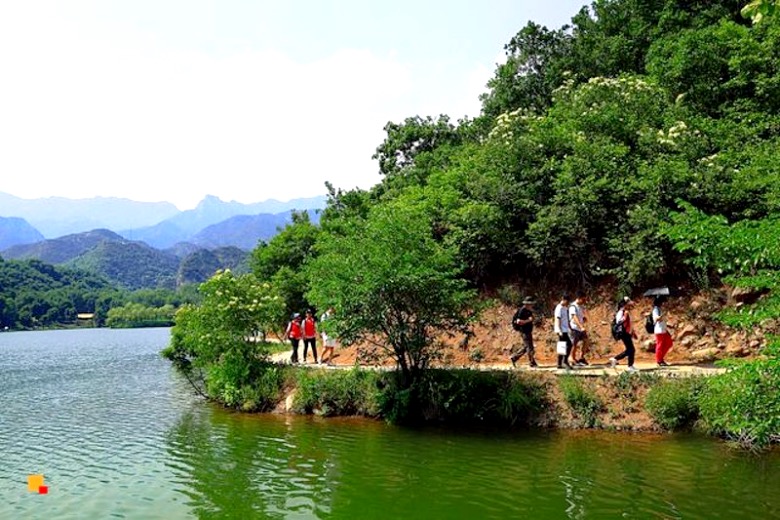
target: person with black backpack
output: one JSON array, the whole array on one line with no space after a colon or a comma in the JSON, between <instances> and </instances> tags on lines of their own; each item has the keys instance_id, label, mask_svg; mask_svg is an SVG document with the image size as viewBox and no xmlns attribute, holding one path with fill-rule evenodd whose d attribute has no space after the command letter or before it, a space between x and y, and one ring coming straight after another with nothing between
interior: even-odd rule
<instances>
[{"instance_id":1,"label":"person with black backpack","mask_svg":"<svg viewBox=\"0 0 780 520\"><path fill-rule=\"evenodd\" d=\"M513 367L516 367L516 363L518 359L527 353L529 361L529 366L532 368L539 366L536 361L532 334L533 328L533 306L535 303L532 298L526 297L522 302L522 307L519 308L512 318L512 326L514 330L521 333L523 341L523 345L522 349L515 351L516 347L512 348L513 352L509 357Z\"/></svg>"},{"instance_id":2,"label":"person with black backpack","mask_svg":"<svg viewBox=\"0 0 780 520\"><path fill-rule=\"evenodd\" d=\"M613 337L617 335L624 345L624 351L617 355L609 359L610 365L614 368L621 359L628 357L628 372L638 372L634 366L635 350L633 339L637 338L636 332L633 329L631 319L629 312L633 307L634 303L630 298L626 296L618 304L618 309L612 324L613 332Z\"/></svg>"}]
</instances>

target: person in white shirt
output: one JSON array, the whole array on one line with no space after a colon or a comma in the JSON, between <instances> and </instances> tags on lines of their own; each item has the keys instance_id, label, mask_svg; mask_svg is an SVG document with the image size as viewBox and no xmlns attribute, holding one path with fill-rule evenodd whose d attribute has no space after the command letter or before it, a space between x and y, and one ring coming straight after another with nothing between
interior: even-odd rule
<instances>
[{"instance_id":1,"label":"person in white shirt","mask_svg":"<svg viewBox=\"0 0 780 520\"><path fill-rule=\"evenodd\" d=\"M583 292L578 292L574 302L570 305L569 310L570 328L571 330L570 335L572 344L571 353L571 361L577 366L588 366L585 356L587 349L588 339L586 327L587 318L583 304L584 304L586 297ZM579 359L577 356L578 346L580 354Z\"/></svg>"},{"instance_id":2,"label":"person in white shirt","mask_svg":"<svg viewBox=\"0 0 780 520\"><path fill-rule=\"evenodd\" d=\"M654 299L652 313L654 325L654 332L656 348L655 349L655 355L656 361L659 367L663 367L668 366L664 359L669 350L672 348L673 342L670 334L667 329L667 325L660 307L665 301L665 296L658 296Z\"/></svg>"},{"instance_id":3,"label":"person in white shirt","mask_svg":"<svg viewBox=\"0 0 780 520\"><path fill-rule=\"evenodd\" d=\"M564 294L554 310L554 331L558 337L558 342L566 342L566 354L558 354L557 361L557 367L560 369L564 368L571 369L568 359L572 346L571 340L569 335L570 331L569 310L570 298L568 294Z\"/></svg>"}]
</instances>

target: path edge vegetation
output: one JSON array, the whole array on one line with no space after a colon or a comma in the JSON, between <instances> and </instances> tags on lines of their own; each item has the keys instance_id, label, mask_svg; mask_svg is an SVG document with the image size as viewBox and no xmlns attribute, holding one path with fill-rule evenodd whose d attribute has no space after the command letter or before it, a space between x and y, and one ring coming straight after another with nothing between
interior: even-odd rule
<instances>
[{"instance_id":1,"label":"path edge vegetation","mask_svg":"<svg viewBox=\"0 0 780 520\"><path fill-rule=\"evenodd\" d=\"M448 333L466 336L489 291L509 281L548 295L560 288L592 288L607 281L634 295L650 284L674 284L701 289L724 284L760 288L770 296L715 317L735 328L761 327L780 316L780 188L780 32L775 1L693 3L676 1L598 0L572 17L572 26L553 31L530 22L505 46L507 57L488 84L480 117L452 122L448 116L411 117L385 126L386 138L375 151L383 181L369 190L337 190L328 184L329 200L317 227L302 215L253 253L253 275L220 274L202 286L203 304L184 307L176 313L171 345L164 352L205 395L233 408L267 412L296 387L293 409L303 413L374 415L398 423L427 421L562 425L550 419L551 410L583 427L604 427L604 414L615 413L589 382L563 379L552 382L539 375L431 369L443 351L436 338ZM663 429L696 428L751 448L780 443L780 340L775 338L751 359L728 361L726 374L691 380L616 379L615 396L646 410ZM267 345L250 339L280 330L289 314L308 307L336 309L327 331L345 343L369 344L365 357L391 356L399 370L391 373L303 371L269 363Z\"/></svg>"}]
</instances>

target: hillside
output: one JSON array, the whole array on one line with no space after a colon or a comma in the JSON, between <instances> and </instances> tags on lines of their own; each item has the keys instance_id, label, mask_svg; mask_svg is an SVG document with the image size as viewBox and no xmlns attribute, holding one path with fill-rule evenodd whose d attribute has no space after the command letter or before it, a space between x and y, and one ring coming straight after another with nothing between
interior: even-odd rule
<instances>
[{"instance_id":1,"label":"hillside","mask_svg":"<svg viewBox=\"0 0 780 520\"><path fill-rule=\"evenodd\" d=\"M79 255L68 262L70 266L101 275L123 287L130 290L144 288L163 288L174 289L176 285L176 275L179 265L179 259L173 255L165 253L140 242L134 242L123 240L104 240L85 252Z\"/></svg>"},{"instance_id":2,"label":"hillside","mask_svg":"<svg viewBox=\"0 0 780 520\"><path fill-rule=\"evenodd\" d=\"M200 249L184 257L179 264L176 281L179 286L192 283L202 283L212 276L218 269L229 269L238 273L249 271L247 264L249 256L247 252L235 247L225 247L212 250Z\"/></svg>"},{"instance_id":3,"label":"hillside","mask_svg":"<svg viewBox=\"0 0 780 520\"><path fill-rule=\"evenodd\" d=\"M44 240L43 235L26 221L24 219L15 217L0 217L0 251L16 245L30 244Z\"/></svg>"},{"instance_id":4,"label":"hillside","mask_svg":"<svg viewBox=\"0 0 780 520\"><path fill-rule=\"evenodd\" d=\"M2 252L3 256L8 259L37 259L47 263L60 264L68 262L83 254L104 241L125 241L122 237L111 231L104 229L96 229L91 231L63 236L58 238L46 240L32 244L14 246Z\"/></svg>"},{"instance_id":5,"label":"hillside","mask_svg":"<svg viewBox=\"0 0 780 520\"><path fill-rule=\"evenodd\" d=\"M209 248L228 246L235 246L247 251L254 249L260 241L267 241L277 234L279 230L292 221L291 211L277 214L242 215L235 216L216 224L207 227L191 237L190 241L201 246ZM310 210L311 219L314 223L318 221L317 214Z\"/></svg>"},{"instance_id":6,"label":"hillside","mask_svg":"<svg viewBox=\"0 0 780 520\"><path fill-rule=\"evenodd\" d=\"M46 326L58 323L73 323L78 312L95 312L100 302L107 303L115 292L110 282L95 274L59 266L54 266L35 260L0 260L0 330L6 328Z\"/></svg>"}]
</instances>

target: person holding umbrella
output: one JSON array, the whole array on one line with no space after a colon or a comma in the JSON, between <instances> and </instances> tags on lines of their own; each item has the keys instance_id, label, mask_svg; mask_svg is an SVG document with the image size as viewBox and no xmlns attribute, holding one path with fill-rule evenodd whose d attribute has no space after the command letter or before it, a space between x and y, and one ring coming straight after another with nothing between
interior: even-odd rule
<instances>
[{"instance_id":1,"label":"person holding umbrella","mask_svg":"<svg viewBox=\"0 0 780 520\"><path fill-rule=\"evenodd\" d=\"M664 367L669 366L664 359L666 355L672 347L673 341L671 336L667 329L667 325L660 307L666 300L666 296L659 295L654 297L652 312L652 319L654 324L655 348L655 354L656 362L659 367Z\"/></svg>"}]
</instances>

